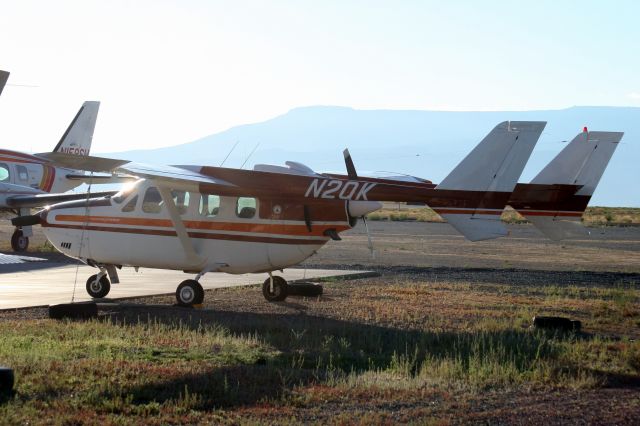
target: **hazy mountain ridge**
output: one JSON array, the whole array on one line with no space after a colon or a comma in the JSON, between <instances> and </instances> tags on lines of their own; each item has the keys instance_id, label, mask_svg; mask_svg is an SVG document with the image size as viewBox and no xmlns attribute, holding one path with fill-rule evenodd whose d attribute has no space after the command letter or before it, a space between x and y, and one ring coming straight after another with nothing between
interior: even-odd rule
<instances>
[{"instance_id":1,"label":"hazy mountain ridge","mask_svg":"<svg viewBox=\"0 0 640 426\"><path fill-rule=\"evenodd\" d=\"M628 107L575 107L558 110L490 112L464 112L397 110L358 110L345 107L315 106L297 108L267 121L239 126L184 144L158 149L129 151L105 155L148 163L220 165L237 140L238 145L224 165L239 168L259 142L258 148L246 163L245 168L250 168L257 163L283 164L287 160L300 161L319 171L344 171L344 166L341 152L346 146L350 149L357 168L360 172L390 171L415 175L438 182L499 122L509 120L542 120L548 123L520 180L527 182L558 152L586 125L591 130L624 131L625 135L613 158L590 205L627 206L640 206L640 192L629 184L640 181L640 172L636 164L640 156L640 143L636 143L640 135L640 108Z\"/></svg>"}]
</instances>

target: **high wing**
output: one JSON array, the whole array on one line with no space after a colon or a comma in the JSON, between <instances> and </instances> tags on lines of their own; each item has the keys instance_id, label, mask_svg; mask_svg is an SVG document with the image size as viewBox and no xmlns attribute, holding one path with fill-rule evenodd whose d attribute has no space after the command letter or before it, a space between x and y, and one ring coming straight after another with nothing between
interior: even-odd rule
<instances>
[{"instance_id":1,"label":"high wing","mask_svg":"<svg viewBox=\"0 0 640 426\"><path fill-rule=\"evenodd\" d=\"M228 188L234 186L224 180L205 175L195 171L180 167L152 165L102 157L88 156L78 156L55 152L38 154L39 157L62 167L101 173L117 173L129 178L135 177L154 180L160 185L170 185L172 189L192 190L201 184L224 187Z\"/></svg>"}]
</instances>

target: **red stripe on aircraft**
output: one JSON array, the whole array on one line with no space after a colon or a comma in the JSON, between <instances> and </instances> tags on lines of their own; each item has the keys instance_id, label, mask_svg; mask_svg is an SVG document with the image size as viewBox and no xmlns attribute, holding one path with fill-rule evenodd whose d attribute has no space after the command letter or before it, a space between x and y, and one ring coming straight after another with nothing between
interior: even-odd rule
<instances>
[{"instance_id":1,"label":"red stripe on aircraft","mask_svg":"<svg viewBox=\"0 0 640 426\"><path fill-rule=\"evenodd\" d=\"M224 222L202 221L184 220L185 227L190 229L260 233L279 234L291 236L324 236L323 233L328 229L335 229L338 233L351 228L346 225L335 224L313 225L311 233L305 224L296 225L292 224L249 223L235 222ZM166 219L155 219L126 217L96 216L73 215L57 214L53 220L63 222L92 223L115 225L145 226L152 227L174 228L173 221Z\"/></svg>"},{"instance_id":2,"label":"red stripe on aircraft","mask_svg":"<svg viewBox=\"0 0 640 426\"><path fill-rule=\"evenodd\" d=\"M256 236L207 233L193 232L188 232L189 237L193 238L204 239L224 240L242 242L253 242L279 244L300 245L323 245L330 239L317 240ZM177 237L176 231L165 230L143 229L119 228L111 227L72 225L65 225L46 223L45 227L55 228L87 230L102 232L108 232L134 234Z\"/></svg>"}]
</instances>

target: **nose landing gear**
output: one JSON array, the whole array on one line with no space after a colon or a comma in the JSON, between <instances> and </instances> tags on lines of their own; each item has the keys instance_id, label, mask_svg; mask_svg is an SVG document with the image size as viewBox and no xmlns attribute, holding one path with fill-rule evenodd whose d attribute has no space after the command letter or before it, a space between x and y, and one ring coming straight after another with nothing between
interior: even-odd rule
<instances>
[{"instance_id":1,"label":"nose landing gear","mask_svg":"<svg viewBox=\"0 0 640 426\"><path fill-rule=\"evenodd\" d=\"M22 252L26 251L29 245L29 237L25 236L21 228L16 228L11 238L11 243L12 249L16 252Z\"/></svg>"},{"instance_id":2,"label":"nose landing gear","mask_svg":"<svg viewBox=\"0 0 640 426\"><path fill-rule=\"evenodd\" d=\"M263 295L267 301L272 302L281 301L285 300L288 294L288 285L285 279L279 276L272 276L270 273L270 277L265 280L263 284L262 289Z\"/></svg>"}]
</instances>

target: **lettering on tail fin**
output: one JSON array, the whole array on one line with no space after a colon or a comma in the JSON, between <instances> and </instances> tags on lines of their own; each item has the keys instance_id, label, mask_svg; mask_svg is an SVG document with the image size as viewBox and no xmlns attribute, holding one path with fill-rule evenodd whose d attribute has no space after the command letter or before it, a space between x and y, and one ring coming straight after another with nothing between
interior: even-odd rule
<instances>
[{"instance_id":1,"label":"lettering on tail fin","mask_svg":"<svg viewBox=\"0 0 640 426\"><path fill-rule=\"evenodd\" d=\"M90 150L79 147L67 147L61 146L58 150L57 152L60 152L66 154L70 154L82 156L86 156L89 155L89 151Z\"/></svg>"},{"instance_id":2,"label":"lettering on tail fin","mask_svg":"<svg viewBox=\"0 0 640 426\"><path fill-rule=\"evenodd\" d=\"M359 200L368 201L367 195L370 190L374 188L377 184L372 182L366 182L346 181L331 179L316 179L312 180L305 194L305 197L321 198L328 199Z\"/></svg>"}]
</instances>

